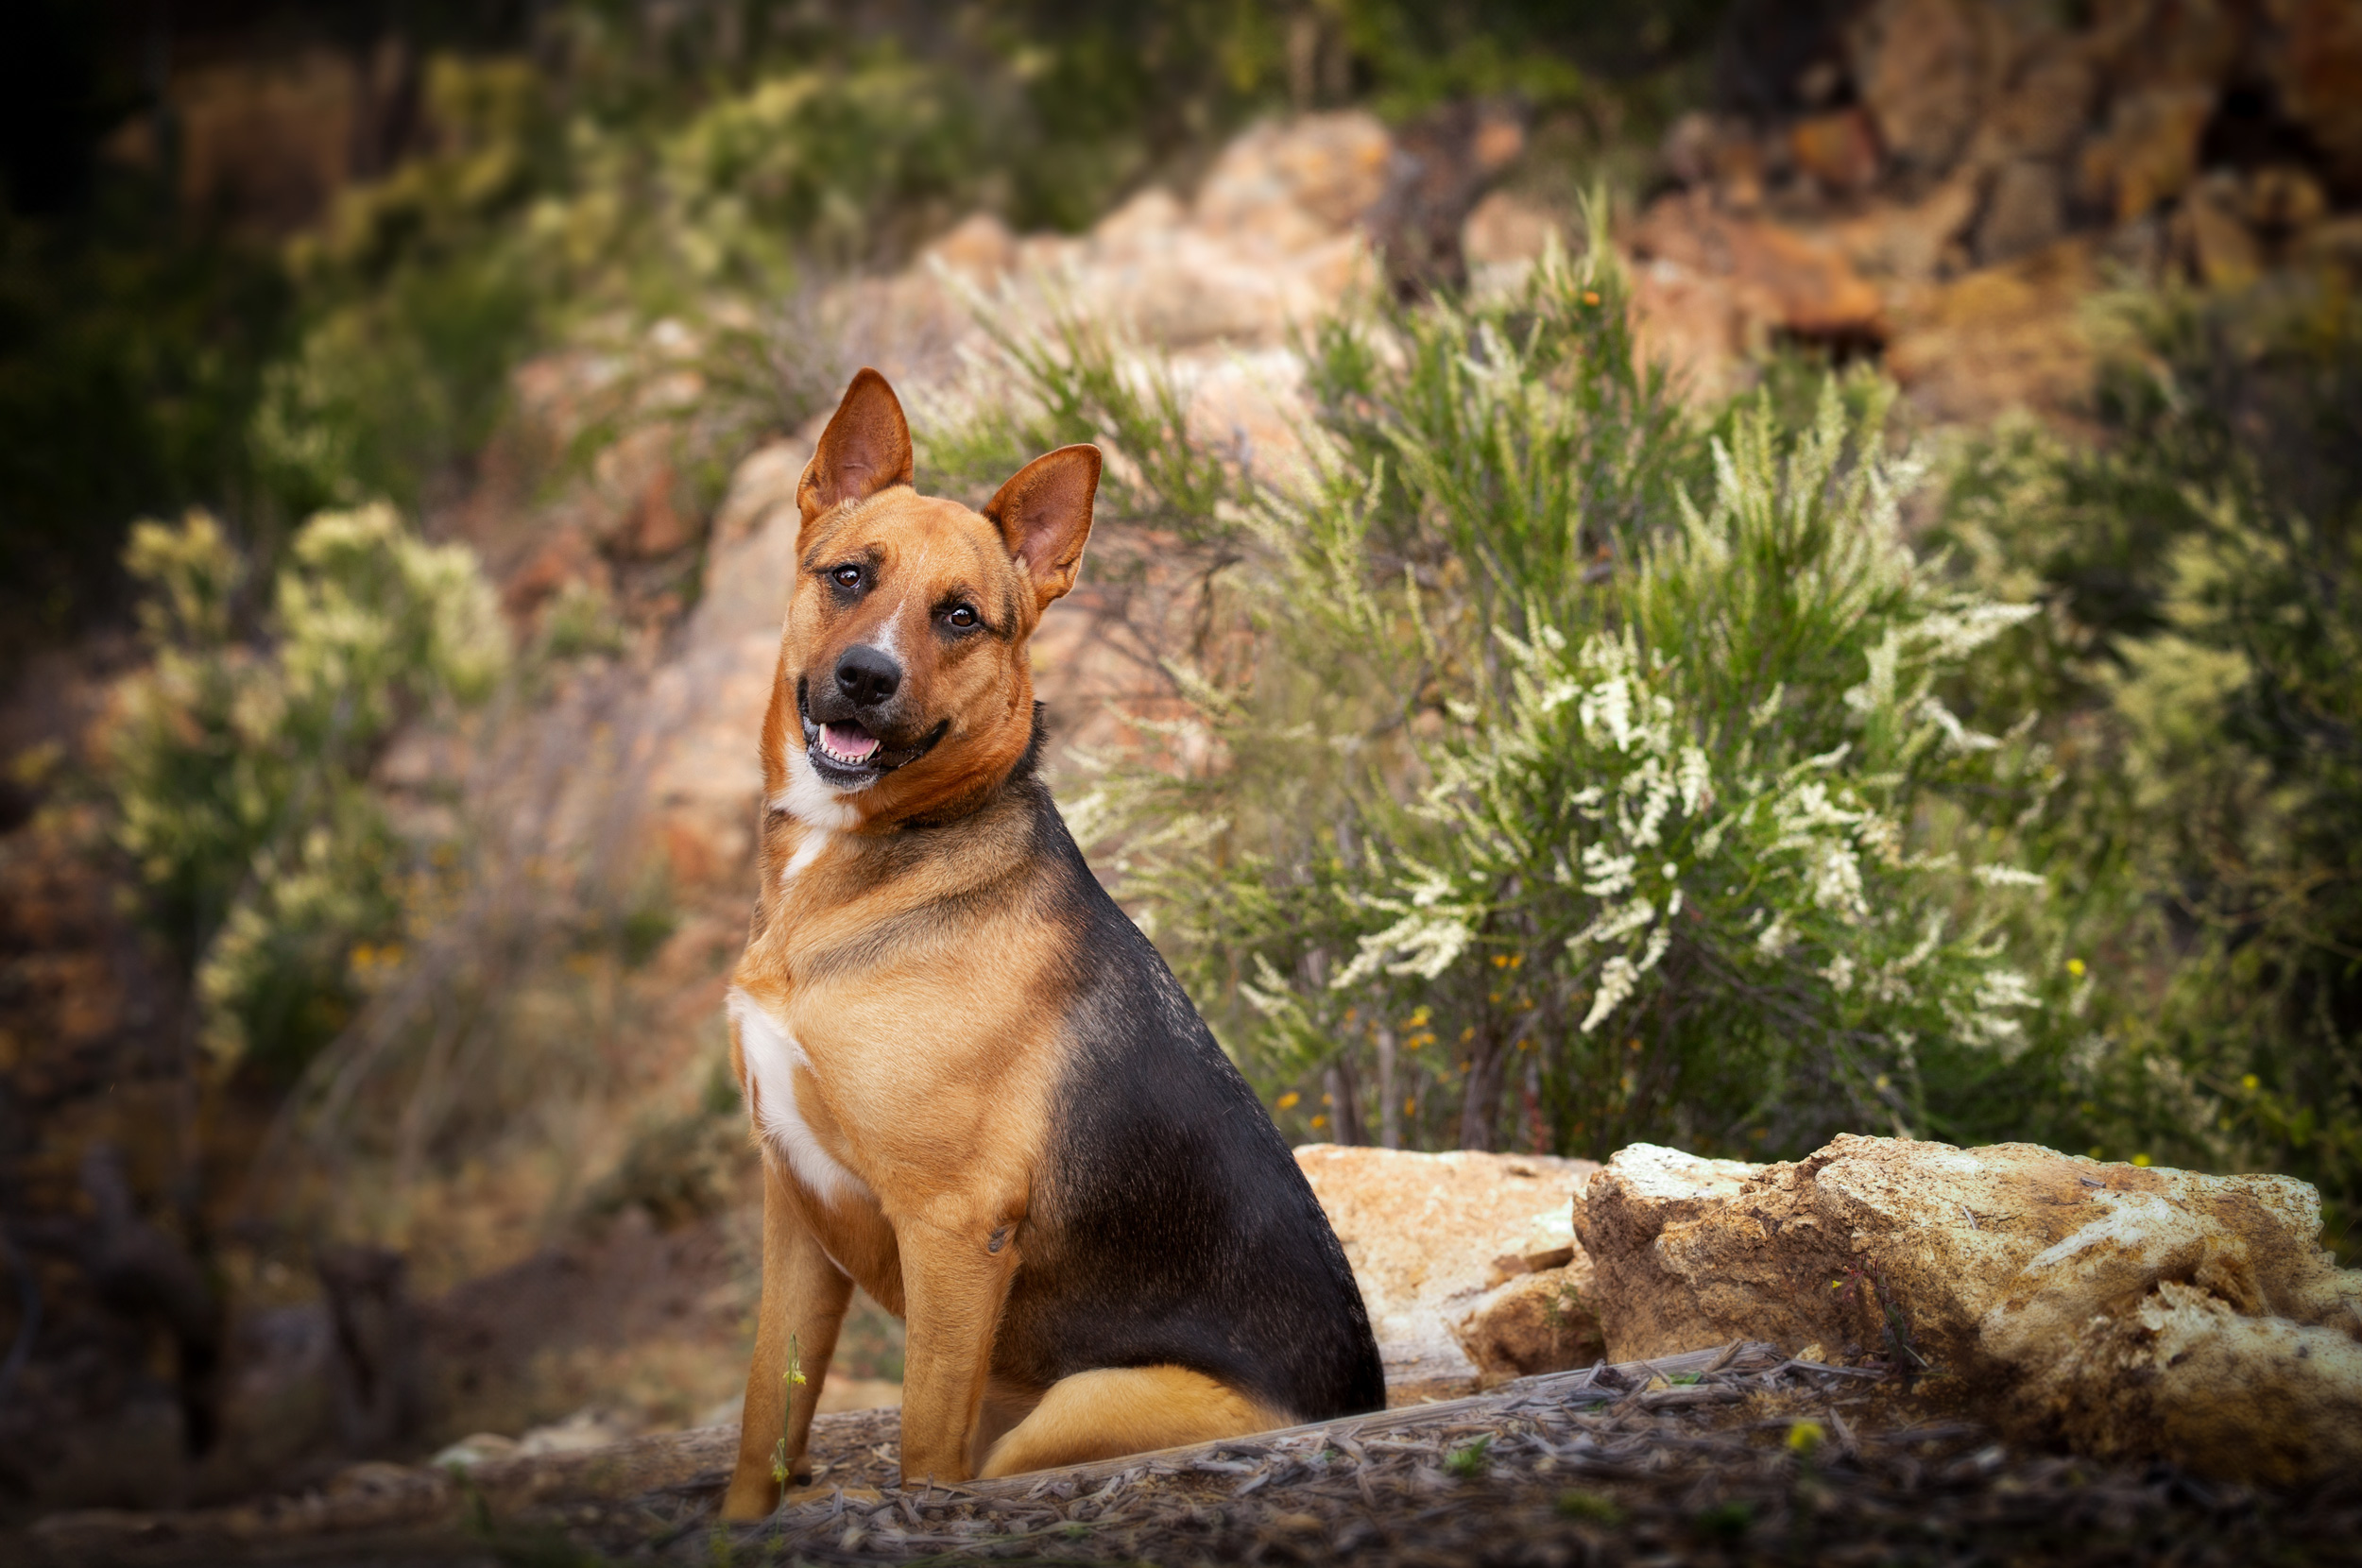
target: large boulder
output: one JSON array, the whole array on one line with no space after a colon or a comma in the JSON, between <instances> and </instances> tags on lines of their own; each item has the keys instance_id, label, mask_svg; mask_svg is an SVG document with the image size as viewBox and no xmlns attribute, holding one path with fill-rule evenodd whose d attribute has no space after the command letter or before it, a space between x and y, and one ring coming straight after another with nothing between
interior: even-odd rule
<instances>
[{"instance_id":1,"label":"large boulder","mask_svg":"<svg viewBox=\"0 0 2362 1568\"><path fill-rule=\"evenodd\" d=\"M1594 1266L1591 1294L1612 1359L1635 1359L1754 1338L1820 1359L1876 1355L2028 1436L2061 1439L2101 1457L2156 1455L2220 1474L2284 1482L2362 1465L2362 1273L2338 1270L2320 1248L2319 1194L2292 1177L2217 1176L2100 1163L2019 1143L1969 1150L1927 1142L1846 1135L1796 1163L1749 1167L1646 1145L1620 1150L1577 1201L1574 1227Z\"/></svg>"},{"instance_id":2,"label":"large boulder","mask_svg":"<svg viewBox=\"0 0 2362 1568\"><path fill-rule=\"evenodd\" d=\"M1695 193L1668 196L1652 205L1629 238L1633 255L1645 263L1669 264L1699 275L1726 280L1744 312L1763 329L1812 338L1875 338L1883 335L1883 305L1878 292L1857 273L1844 248L1825 237L1771 221L1727 212Z\"/></svg>"},{"instance_id":3,"label":"large boulder","mask_svg":"<svg viewBox=\"0 0 2362 1568\"><path fill-rule=\"evenodd\" d=\"M1385 1365L1390 1405L1463 1394L1490 1380L1591 1364L1602 1351L1597 1321L1588 1304L1589 1264L1571 1234L1568 1205L1583 1183L1601 1167L1590 1161L1471 1151L1426 1153L1322 1144L1301 1147L1295 1155L1345 1250L1370 1315Z\"/></svg>"}]
</instances>

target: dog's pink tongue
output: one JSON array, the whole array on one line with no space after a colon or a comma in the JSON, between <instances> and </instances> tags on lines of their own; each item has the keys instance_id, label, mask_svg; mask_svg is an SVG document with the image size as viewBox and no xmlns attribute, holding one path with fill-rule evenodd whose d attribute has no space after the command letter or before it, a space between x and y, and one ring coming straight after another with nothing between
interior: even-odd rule
<instances>
[{"instance_id":1,"label":"dog's pink tongue","mask_svg":"<svg viewBox=\"0 0 2362 1568\"><path fill-rule=\"evenodd\" d=\"M833 724L823 725L822 738L825 745L836 755L857 761L865 758L880 746L877 738L857 727L849 728Z\"/></svg>"}]
</instances>

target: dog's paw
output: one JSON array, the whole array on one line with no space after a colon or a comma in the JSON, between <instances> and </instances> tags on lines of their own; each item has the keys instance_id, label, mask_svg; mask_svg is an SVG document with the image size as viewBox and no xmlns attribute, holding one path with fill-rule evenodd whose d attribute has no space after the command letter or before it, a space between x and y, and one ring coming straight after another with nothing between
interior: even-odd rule
<instances>
[{"instance_id":1,"label":"dog's paw","mask_svg":"<svg viewBox=\"0 0 2362 1568\"><path fill-rule=\"evenodd\" d=\"M778 1508L781 1489L766 1474L734 1478L721 1504L720 1518L724 1523L742 1524L757 1523L768 1518Z\"/></svg>"}]
</instances>

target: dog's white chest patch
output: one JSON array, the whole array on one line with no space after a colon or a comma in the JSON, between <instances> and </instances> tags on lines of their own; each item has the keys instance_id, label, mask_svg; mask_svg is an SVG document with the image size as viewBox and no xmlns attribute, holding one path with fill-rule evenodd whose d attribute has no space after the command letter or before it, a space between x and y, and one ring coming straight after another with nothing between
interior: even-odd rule
<instances>
[{"instance_id":1,"label":"dog's white chest patch","mask_svg":"<svg viewBox=\"0 0 2362 1568\"><path fill-rule=\"evenodd\" d=\"M801 744L792 738L786 744L783 761L788 779L786 788L769 803L773 810L784 810L811 827L823 830L846 830L859 822L860 810L844 796L850 792L840 792L820 779L812 768ZM865 789L871 781L866 779L858 789Z\"/></svg>"},{"instance_id":2,"label":"dog's white chest patch","mask_svg":"<svg viewBox=\"0 0 2362 1568\"><path fill-rule=\"evenodd\" d=\"M829 829L807 826L804 836L781 871L780 883L783 888L789 885L827 849L832 837Z\"/></svg>"},{"instance_id":3,"label":"dog's white chest patch","mask_svg":"<svg viewBox=\"0 0 2362 1568\"><path fill-rule=\"evenodd\" d=\"M846 1196L872 1197L871 1190L864 1181L823 1148L799 1113L793 1078L797 1069L812 1073L810 1058L794 1037L753 998L737 986L729 988L727 1010L738 1027L741 1050L752 1083L760 1129L766 1142L783 1158L807 1187L825 1202L833 1202Z\"/></svg>"}]
</instances>

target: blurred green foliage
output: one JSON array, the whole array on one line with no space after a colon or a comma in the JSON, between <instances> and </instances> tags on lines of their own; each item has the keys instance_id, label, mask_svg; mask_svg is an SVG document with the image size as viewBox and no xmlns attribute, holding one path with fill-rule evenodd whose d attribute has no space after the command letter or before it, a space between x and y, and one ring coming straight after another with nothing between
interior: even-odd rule
<instances>
[{"instance_id":1,"label":"blurred green foliage","mask_svg":"<svg viewBox=\"0 0 2362 1568\"><path fill-rule=\"evenodd\" d=\"M488 585L464 549L420 543L385 504L315 517L297 535L276 578L265 645L242 636L234 606L248 566L209 514L192 513L178 528L145 521L134 528L126 564L150 590L141 617L153 661L121 686L119 714L110 732L107 777L119 810L118 838L149 890L161 923L196 972L206 1049L223 1073L249 1062L267 1077L285 1079L343 1027L374 969L395 963L410 910L451 861L447 843L398 832L368 773L397 725L422 717L451 720L483 701L508 664L508 639Z\"/></svg>"},{"instance_id":2,"label":"blurred green foliage","mask_svg":"<svg viewBox=\"0 0 2362 1568\"><path fill-rule=\"evenodd\" d=\"M90 212L71 220L28 218L0 207L0 670L119 604L111 589L125 530L136 515L245 494L244 423L282 339L289 287L270 260L246 247L184 242L154 230L154 192L137 179L105 180Z\"/></svg>"},{"instance_id":3,"label":"blurred green foliage","mask_svg":"<svg viewBox=\"0 0 2362 1568\"><path fill-rule=\"evenodd\" d=\"M2113 1153L2293 1171L2320 1185L2346 1252L2362 1192L2362 311L2343 287L2286 278L2242 293L2128 295L2108 304L2112 353L2096 406L2106 438L2086 446L2017 425L1970 445L1954 470L1941 533L1973 580L2045 599L2051 613L2007 642L2000 676L1971 702L2041 705L2065 771L2061 819L2074 826L2054 857L2082 889L2077 966L2087 969L2110 1051L2089 1052L2078 1107L2092 1136Z\"/></svg>"},{"instance_id":4,"label":"blurred green foliage","mask_svg":"<svg viewBox=\"0 0 2362 1568\"><path fill-rule=\"evenodd\" d=\"M989 300L971 295L980 323L1006 368L1033 396L1028 399L999 398L983 389L927 440L921 483L984 505L1003 482L1035 456L1068 444L1096 443L1110 460L1099 485L1100 503L1129 521L1172 531L1192 544L1218 541L1237 534L1234 499L1240 488L1234 465L1192 440L1188 433L1188 390L1154 366L1122 323L1106 321L1053 296L1039 325L1019 331L1000 318Z\"/></svg>"}]
</instances>

